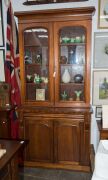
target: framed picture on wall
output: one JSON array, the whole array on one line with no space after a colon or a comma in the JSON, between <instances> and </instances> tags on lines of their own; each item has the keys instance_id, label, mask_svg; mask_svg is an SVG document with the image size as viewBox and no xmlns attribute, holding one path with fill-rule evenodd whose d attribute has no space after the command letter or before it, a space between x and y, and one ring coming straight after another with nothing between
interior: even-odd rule
<instances>
[{"instance_id":1,"label":"framed picture on wall","mask_svg":"<svg viewBox=\"0 0 108 180\"><path fill-rule=\"evenodd\" d=\"M108 71L104 70L102 71L94 71L93 74L93 105L100 106L106 104L108 104Z\"/></svg>"},{"instance_id":2,"label":"framed picture on wall","mask_svg":"<svg viewBox=\"0 0 108 180\"><path fill-rule=\"evenodd\" d=\"M108 28L108 0L99 0L99 4L98 15L98 27L101 28Z\"/></svg>"},{"instance_id":3,"label":"framed picture on wall","mask_svg":"<svg viewBox=\"0 0 108 180\"><path fill-rule=\"evenodd\" d=\"M108 68L108 33L106 32L98 32L94 33L94 60L93 64L94 68Z\"/></svg>"},{"instance_id":4,"label":"framed picture on wall","mask_svg":"<svg viewBox=\"0 0 108 180\"><path fill-rule=\"evenodd\" d=\"M0 73L0 79L1 83L3 81L5 81L5 78L4 75L5 77L4 72L4 60L5 56L4 51L3 49L0 49L0 68L1 66Z\"/></svg>"},{"instance_id":5,"label":"framed picture on wall","mask_svg":"<svg viewBox=\"0 0 108 180\"><path fill-rule=\"evenodd\" d=\"M102 118L102 107L100 106L96 106L95 117L98 118Z\"/></svg>"},{"instance_id":6,"label":"framed picture on wall","mask_svg":"<svg viewBox=\"0 0 108 180\"><path fill-rule=\"evenodd\" d=\"M3 20L2 7L2 1L0 1L0 47L3 47L4 45L4 39L3 26Z\"/></svg>"}]
</instances>

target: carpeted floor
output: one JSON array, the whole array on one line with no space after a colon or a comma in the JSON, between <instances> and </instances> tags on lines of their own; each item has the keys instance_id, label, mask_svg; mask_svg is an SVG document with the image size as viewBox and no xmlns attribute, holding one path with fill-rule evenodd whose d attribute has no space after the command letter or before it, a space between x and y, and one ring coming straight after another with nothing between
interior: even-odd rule
<instances>
[{"instance_id":1,"label":"carpeted floor","mask_svg":"<svg viewBox=\"0 0 108 180\"><path fill-rule=\"evenodd\" d=\"M49 169L33 168L23 168L25 169L20 169L20 180L91 180L91 174L89 173L79 172L64 170L57 170Z\"/></svg>"}]
</instances>

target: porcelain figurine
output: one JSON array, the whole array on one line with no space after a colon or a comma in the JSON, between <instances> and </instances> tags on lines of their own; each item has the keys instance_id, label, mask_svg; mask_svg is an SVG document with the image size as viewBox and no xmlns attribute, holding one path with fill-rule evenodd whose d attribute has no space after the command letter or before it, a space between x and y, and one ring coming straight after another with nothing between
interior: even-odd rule
<instances>
[{"instance_id":1,"label":"porcelain figurine","mask_svg":"<svg viewBox=\"0 0 108 180\"><path fill-rule=\"evenodd\" d=\"M82 92L83 91L75 91L76 97L76 101L80 101L80 96Z\"/></svg>"},{"instance_id":2,"label":"porcelain figurine","mask_svg":"<svg viewBox=\"0 0 108 180\"><path fill-rule=\"evenodd\" d=\"M68 96L66 92L65 91L61 94L62 100L67 100L67 98Z\"/></svg>"}]
</instances>

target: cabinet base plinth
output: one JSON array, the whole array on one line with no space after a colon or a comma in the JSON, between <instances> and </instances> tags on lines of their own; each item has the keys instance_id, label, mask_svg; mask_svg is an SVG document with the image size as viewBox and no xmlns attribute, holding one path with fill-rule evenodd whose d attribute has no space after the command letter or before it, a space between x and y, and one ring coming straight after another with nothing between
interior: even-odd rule
<instances>
[{"instance_id":1,"label":"cabinet base plinth","mask_svg":"<svg viewBox=\"0 0 108 180\"><path fill-rule=\"evenodd\" d=\"M65 164L50 163L44 163L38 162L24 161L24 166L27 167L37 167L46 168L59 169L72 170L86 172L90 172L90 167L88 166L83 166L74 164L72 165L65 165L67 164L63 165Z\"/></svg>"}]
</instances>

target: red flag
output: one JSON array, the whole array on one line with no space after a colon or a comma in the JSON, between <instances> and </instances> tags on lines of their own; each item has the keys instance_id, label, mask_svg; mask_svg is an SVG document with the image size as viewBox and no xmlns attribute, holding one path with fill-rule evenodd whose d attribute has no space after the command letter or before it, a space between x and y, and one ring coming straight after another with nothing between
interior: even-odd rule
<instances>
[{"instance_id":1,"label":"red flag","mask_svg":"<svg viewBox=\"0 0 108 180\"><path fill-rule=\"evenodd\" d=\"M20 69L19 62L19 55L18 38L18 33L17 28L14 17L12 8L11 1L9 1L9 3L7 11L7 34L6 51L5 69L5 76L6 82L10 84L11 88L11 92L10 96L11 100L11 103L13 107L19 106L21 102L20 93L20 78L19 74ZM11 113L10 117L11 119L11 134L12 138L18 138L19 135L18 131L18 127L19 125L15 110L12 110Z\"/></svg>"}]
</instances>

